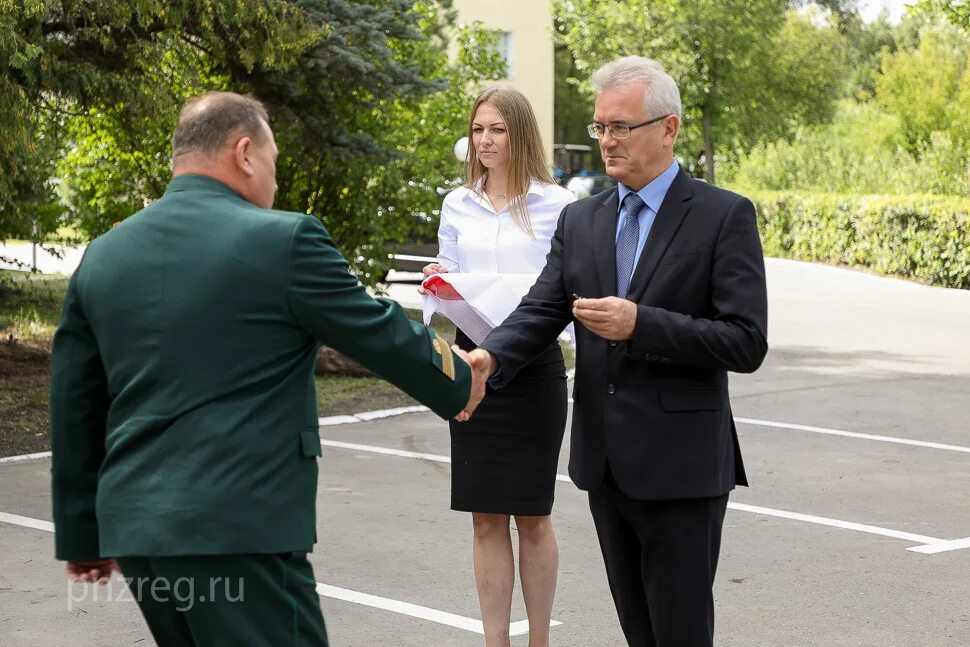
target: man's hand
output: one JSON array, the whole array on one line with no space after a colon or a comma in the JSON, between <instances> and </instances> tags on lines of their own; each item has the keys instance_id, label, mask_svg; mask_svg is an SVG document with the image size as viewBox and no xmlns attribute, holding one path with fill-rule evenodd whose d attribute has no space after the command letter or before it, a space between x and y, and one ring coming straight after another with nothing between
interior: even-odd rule
<instances>
[{"instance_id":1,"label":"man's hand","mask_svg":"<svg viewBox=\"0 0 970 647\"><path fill-rule=\"evenodd\" d=\"M607 297L598 299L576 299L573 304L573 313L576 319L593 333L608 340L619 341L631 339L635 328L637 313L637 307L634 302L616 297Z\"/></svg>"},{"instance_id":2,"label":"man's hand","mask_svg":"<svg viewBox=\"0 0 970 647\"><path fill-rule=\"evenodd\" d=\"M425 279L426 278L434 274L447 273L448 271L446 267L437 263L431 263L422 268L422 273ZM426 290L419 286L418 289L419 294L426 295Z\"/></svg>"},{"instance_id":3,"label":"man's hand","mask_svg":"<svg viewBox=\"0 0 970 647\"><path fill-rule=\"evenodd\" d=\"M67 562L67 569L68 579L73 582L96 582L100 584L106 583L114 572L120 572L120 569L116 561L109 559L83 562L71 561Z\"/></svg>"},{"instance_id":4,"label":"man's hand","mask_svg":"<svg viewBox=\"0 0 970 647\"><path fill-rule=\"evenodd\" d=\"M476 349L468 353L453 345L453 350L470 366L473 380L469 400L464 409L454 418L460 422L467 421L485 395L485 389L488 378L494 373L496 362L495 358L489 353L481 349Z\"/></svg>"}]
</instances>

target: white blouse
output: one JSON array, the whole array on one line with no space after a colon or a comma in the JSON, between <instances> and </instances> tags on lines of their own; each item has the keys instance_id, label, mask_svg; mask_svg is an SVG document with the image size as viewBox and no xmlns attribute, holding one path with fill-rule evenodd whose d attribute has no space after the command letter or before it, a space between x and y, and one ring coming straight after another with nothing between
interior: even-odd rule
<instances>
[{"instance_id":1,"label":"white blouse","mask_svg":"<svg viewBox=\"0 0 970 647\"><path fill-rule=\"evenodd\" d=\"M527 206L534 237L526 233L515 223L507 206L496 213L489 201L477 191L461 187L449 193L443 201L438 234L439 242L438 262L451 272L496 274L538 274L543 268L562 209L576 199L571 192L557 185L543 183L533 180L527 192Z\"/></svg>"}]
</instances>

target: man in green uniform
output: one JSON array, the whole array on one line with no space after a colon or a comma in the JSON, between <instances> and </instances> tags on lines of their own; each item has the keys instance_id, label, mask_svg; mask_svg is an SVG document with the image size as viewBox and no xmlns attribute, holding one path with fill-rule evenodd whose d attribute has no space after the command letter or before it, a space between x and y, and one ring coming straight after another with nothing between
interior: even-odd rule
<instances>
[{"instance_id":1,"label":"man in green uniform","mask_svg":"<svg viewBox=\"0 0 970 647\"><path fill-rule=\"evenodd\" d=\"M210 93L187 103L173 137L174 178L162 198L92 242L70 282L53 346L51 399L52 487L56 558L68 561L68 576L75 581L103 580L120 567L159 646L319 646L328 644L313 574L305 555L315 544L315 502L320 446L313 369L319 344L331 346L387 379L444 418L469 416L484 393L484 384L434 331L410 321L397 303L368 297L317 218L272 210L277 150L264 107L255 100L230 93Z\"/></svg>"}]
</instances>

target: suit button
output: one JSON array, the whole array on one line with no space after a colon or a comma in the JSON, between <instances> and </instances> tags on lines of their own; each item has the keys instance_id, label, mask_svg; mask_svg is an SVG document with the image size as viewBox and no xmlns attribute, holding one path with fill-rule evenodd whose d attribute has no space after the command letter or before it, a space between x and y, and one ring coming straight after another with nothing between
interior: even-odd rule
<instances>
[{"instance_id":1,"label":"suit button","mask_svg":"<svg viewBox=\"0 0 970 647\"><path fill-rule=\"evenodd\" d=\"M607 388L607 392L611 395L615 394L616 390L616 388L613 384L609 384Z\"/></svg>"},{"instance_id":2,"label":"suit button","mask_svg":"<svg viewBox=\"0 0 970 647\"><path fill-rule=\"evenodd\" d=\"M614 348L619 344L615 341L611 341L609 342L609 346L610 348Z\"/></svg>"}]
</instances>

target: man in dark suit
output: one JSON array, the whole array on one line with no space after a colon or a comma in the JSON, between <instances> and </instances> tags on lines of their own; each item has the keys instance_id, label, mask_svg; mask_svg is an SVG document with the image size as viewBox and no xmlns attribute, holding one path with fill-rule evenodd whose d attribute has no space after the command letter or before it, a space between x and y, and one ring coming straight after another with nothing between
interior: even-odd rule
<instances>
[{"instance_id":1,"label":"man in dark suit","mask_svg":"<svg viewBox=\"0 0 970 647\"><path fill-rule=\"evenodd\" d=\"M767 300L763 256L751 201L688 176L673 159L673 147L680 128L680 97L676 84L654 60L630 56L605 65L590 79L598 92L590 135L598 139L608 175L618 180L619 188L575 202L563 210L544 271L517 309L472 354L472 363L500 389L574 318L578 323L574 405L569 472L577 486L587 491L612 593L624 634L631 646L706 647L713 644L713 584L729 490L746 481L728 394L728 371L753 372L766 355Z\"/></svg>"},{"instance_id":2,"label":"man in dark suit","mask_svg":"<svg viewBox=\"0 0 970 647\"><path fill-rule=\"evenodd\" d=\"M74 581L104 580L119 566L158 644L164 647L232 645L327 645L313 571L306 557L316 540L315 506L320 446L313 366L321 342L345 353L443 416L466 419L484 393L484 384L434 331L410 321L397 303L368 297L316 217L272 210L277 150L264 107L253 99L230 93L211 93L186 104L173 137L174 177L164 197L92 242L70 282L53 346L51 399L52 489L56 558L68 561L68 575Z\"/></svg>"}]
</instances>

